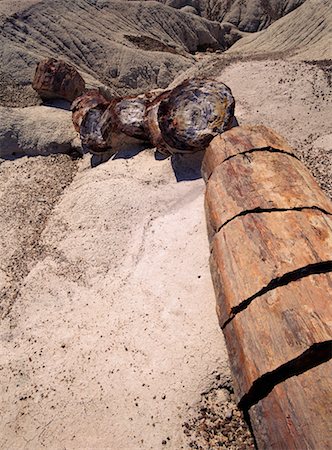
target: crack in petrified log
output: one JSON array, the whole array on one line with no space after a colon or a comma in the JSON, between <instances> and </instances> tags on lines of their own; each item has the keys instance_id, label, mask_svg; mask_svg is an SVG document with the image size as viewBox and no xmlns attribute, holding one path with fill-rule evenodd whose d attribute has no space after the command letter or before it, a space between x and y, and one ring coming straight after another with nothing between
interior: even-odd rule
<instances>
[{"instance_id":1,"label":"crack in petrified log","mask_svg":"<svg viewBox=\"0 0 332 450\"><path fill-rule=\"evenodd\" d=\"M316 210L328 215L332 215L332 211L330 212L323 208L313 205L315 206L302 206L290 208L262 208L258 207L253 209L242 211L236 215L226 221L222 224L214 231L216 235L222 228L223 228L231 222L235 220L236 218L256 213L267 213L280 212L295 211L312 210ZM212 247L211 252L212 254L213 249Z\"/></svg>"},{"instance_id":2,"label":"crack in petrified log","mask_svg":"<svg viewBox=\"0 0 332 450\"><path fill-rule=\"evenodd\" d=\"M253 149L259 150L269 148L276 149L292 154L294 150L285 140L285 139L274 132L274 131L263 125L244 125L232 128L225 133L220 135L213 139L208 148L202 164L202 171L203 179L207 181L216 167L229 158L229 156L234 156Z\"/></svg>"},{"instance_id":3,"label":"crack in petrified log","mask_svg":"<svg viewBox=\"0 0 332 450\"><path fill-rule=\"evenodd\" d=\"M316 274L320 274L332 272L332 260L328 260L330 261L325 261L311 264L294 270L272 280L265 286L257 292L250 297L242 301L237 305L231 308L230 314L228 319L223 324L219 324L223 330L236 316L238 314L248 308L251 303L268 292L290 283L298 280L305 277Z\"/></svg>"},{"instance_id":4,"label":"crack in petrified log","mask_svg":"<svg viewBox=\"0 0 332 450\"><path fill-rule=\"evenodd\" d=\"M332 359L332 340L322 342L313 344L313 345L296 358L280 366L272 372L266 373L256 380L255 380L247 394L242 397L238 404L241 409L247 411L254 405L269 394L275 386L292 377L297 376L311 369Z\"/></svg>"},{"instance_id":5,"label":"crack in petrified log","mask_svg":"<svg viewBox=\"0 0 332 450\"><path fill-rule=\"evenodd\" d=\"M288 209L308 207L318 207L326 211L332 212L332 204L322 191L310 173L300 161L283 153L268 152L264 151L239 156L231 159L215 168L212 175L207 184L205 200L209 230L212 234L229 220L245 211L250 211L258 208L266 210L277 209ZM209 155L209 148L206 154Z\"/></svg>"},{"instance_id":6,"label":"crack in petrified log","mask_svg":"<svg viewBox=\"0 0 332 450\"><path fill-rule=\"evenodd\" d=\"M293 448L299 450L325 447L329 439L328 425L330 407L329 400L330 385L327 374L330 369L332 355L330 294L332 285L332 262L331 258L332 232L332 206L308 171L292 154L292 150L284 140L271 130L261 126L235 127L213 140L206 152L202 170L207 186L205 204L209 237L212 248L210 260L211 273L216 295L218 319L225 337L236 396L240 407L249 415L260 449Z\"/></svg>"},{"instance_id":7,"label":"crack in petrified log","mask_svg":"<svg viewBox=\"0 0 332 450\"><path fill-rule=\"evenodd\" d=\"M243 156L258 152L262 152L279 153L287 155L296 159L299 161L301 160L293 153L282 149L279 149L268 146L268 147L255 148L248 150L243 151L236 154L227 156L227 157L219 162L215 167L216 168L233 158L237 157L238 156ZM210 174L205 177L205 182L207 183L211 177L212 175L212 171Z\"/></svg>"}]
</instances>

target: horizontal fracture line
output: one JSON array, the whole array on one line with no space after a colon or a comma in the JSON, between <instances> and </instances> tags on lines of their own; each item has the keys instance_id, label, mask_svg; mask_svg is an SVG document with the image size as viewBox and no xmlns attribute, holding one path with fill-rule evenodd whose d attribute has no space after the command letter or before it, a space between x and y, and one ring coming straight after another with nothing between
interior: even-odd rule
<instances>
[{"instance_id":1,"label":"horizontal fracture line","mask_svg":"<svg viewBox=\"0 0 332 450\"><path fill-rule=\"evenodd\" d=\"M281 149L277 149L270 146L266 146L266 147L255 148L240 152L234 155L231 155L227 157L216 166L211 173L208 178L207 180L208 182L216 169L224 163L231 159L236 157L239 156L249 154L256 152L262 152L279 153L287 155L296 159L299 161L301 161L295 154Z\"/></svg>"},{"instance_id":2,"label":"horizontal fracture line","mask_svg":"<svg viewBox=\"0 0 332 450\"><path fill-rule=\"evenodd\" d=\"M239 217L251 214L258 213L282 212L293 211L312 210L316 210L328 215L332 215L332 212L327 211L323 208L313 205L315 206L303 206L287 208L263 208L259 207L249 210L245 210L237 214L231 218L226 221L221 225L218 228L215 232L216 234L224 227L229 223Z\"/></svg>"},{"instance_id":3,"label":"horizontal fracture line","mask_svg":"<svg viewBox=\"0 0 332 450\"><path fill-rule=\"evenodd\" d=\"M272 280L265 286L257 292L248 298L244 300L238 305L231 308L230 316L224 323L221 327L223 330L236 316L236 315L248 308L249 305L256 299L268 292L276 289L279 287L284 286L294 281L316 274L320 274L332 272L332 260L328 260L310 264L306 266L294 270Z\"/></svg>"},{"instance_id":4,"label":"horizontal fracture line","mask_svg":"<svg viewBox=\"0 0 332 450\"><path fill-rule=\"evenodd\" d=\"M299 356L280 366L276 369L263 375L254 382L248 392L241 399L238 406L243 410L247 411L254 405L264 398L272 391L275 386L292 377L302 374L315 367L328 361L332 358L332 340L322 342L313 344Z\"/></svg>"}]
</instances>

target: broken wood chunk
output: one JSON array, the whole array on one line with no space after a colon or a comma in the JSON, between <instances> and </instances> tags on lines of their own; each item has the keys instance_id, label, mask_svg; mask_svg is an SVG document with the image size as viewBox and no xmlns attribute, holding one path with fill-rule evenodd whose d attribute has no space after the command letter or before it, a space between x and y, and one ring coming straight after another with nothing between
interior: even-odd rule
<instances>
[{"instance_id":1,"label":"broken wood chunk","mask_svg":"<svg viewBox=\"0 0 332 450\"><path fill-rule=\"evenodd\" d=\"M286 154L263 151L244 155L240 154L216 167L207 184L206 193L206 207L208 211L208 219L212 228L216 232L226 223L240 214L250 211L261 210L290 209L308 207L316 207L332 213L332 204L322 191L313 177L300 161Z\"/></svg>"},{"instance_id":2,"label":"broken wood chunk","mask_svg":"<svg viewBox=\"0 0 332 450\"><path fill-rule=\"evenodd\" d=\"M74 127L77 132L80 132L80 127L83 120L87 112L91 109L96 107L100 105L109 106L109 101L102 95L98 89L92 89L85 92L85 93L74 100L71 106L72 115L72 119Z\"/></svg>"},{"instance_id":3,"label":"broken wood chunk","mask_svg":"<svg viewBox=\"0 0 332 450\"><path fill-rule=\"evenodd\" d=\"M250 214L236 218L232 223L222 228L214 237L210 264L212 277L214 281L219 321L221 327L239 310L242 302L248 302L251 298L267 289L272 288L309 273L321 272L328 262L332 271L332 217L317 210L308 209L301 211L292 211Z\"/></svg>"},{"instance_id":4,"label":"broken wood chunk","mask_svg":"<svg viewBox=\"0 0 332 450\"><path fill-rule=\"evenodd\" d=\"M125 98L116 100L113 107L112 107L114 122L116 129L128 136L143 140L148 140L148 132L145 126L145 118L148 102L147 98L141 97Z\"/></svg>"},{"instance_id":5,"label":"broken wood chunk","mask_svg":"<svg viewBox=\"0 0 332 450\"><path fill-rule=\"evenodd\" d=\"M84 116L80 126L80 135L83 147L92 153L98 154L111 151L112 147L112 137L113 129L112 112L109 105L100 104L95 107L89 109Z\"/></svg>"},{"instance_id":6,"label":"broken wood chunk","mask_svg":"<svg viewBox=\"0 0 332 450\"><path fill-rule=\"evenodd\" d=\"M229 127L234 116L235 101L229 88L221 82L194 79L185 81L173 89L162 94L151 106L148 112L147 122L152 143L163 153L169 154L180 153L191 153L205 148L216 135L223 132Z\"/></svg>"},{"instance_id":7,"label":"broken wood chunk","mask_svg":"<svg viewBox=\"0 0 332 450\"><path fill-rule=\"evenodd\" d=\"M331 384L332 362L328 361L277 384L272 391L249 410L251 423L257 442L257 446L260 450L281 449L304 450L330 450L332 446L332 430L331 426L332 408L332 395Z\"/></svg>"},{"instance_id":8,"label":"broken wood chunk","mask_svg":"<svg viewBox=\"0 0 332 450\"><path fill-rule=\"evenodd\" d=\"M151 144L156 147L158 151L166 156L171 155L174 151L164 140L162 136L159 124L158 117L158 112L161 101L167 98L171 91L164 91L158 95L151 101L147 107L144 122Z\"/></svg>"},{"instance_id":9,"label":"broken wood chunk","mask_svg":"<svg viewBox=\"0 0 332 450\"><path fill-rule=\"evenodd\" d=\"M291 281L286 285L275 288L256 298L244 309L236 314L223 330L230 359L230 364L234 382L234 388L239 402L243 401L244 396L254 389L257 382L260 378L299 357L297 364L306 369L307 361L304 356L301 363L301 355L313 346L332 339L332 277L330 273L324 274L314 274ZM315 351L314 350L309 359L315 359Z\"/></svg>"},{"instance_id":10,"label":"broken wood chunk","mask_svg":"<svg viewBox=\"0 0 332 450\"><path fill-rule=\"evenodd\" d=\"M49 58L42 61L37 65L32 85L33 89L36 90L42 99L64 99L71 102L76 98L82 94L85 88L85 83L83 79L76 69L71 65L61 60L57 60L53 58Z\"/></svg>"},{"instance_id":11,"label":"broken wood chunk","mask_svg":"<svg viewBox=\"0 0 332 450\"><path fill-rule=\"evenodd\" d=\"M250 151L254 149L264 149L269 148L287 153L293 154L294 150L285 140L285 139L264 125L247 125L239 127L235 127L213 139L206 150L202 165L202 174L205 181L207 181L215 168L227 159L232 157L238 154Z\"/></svg>"}]
</instances>

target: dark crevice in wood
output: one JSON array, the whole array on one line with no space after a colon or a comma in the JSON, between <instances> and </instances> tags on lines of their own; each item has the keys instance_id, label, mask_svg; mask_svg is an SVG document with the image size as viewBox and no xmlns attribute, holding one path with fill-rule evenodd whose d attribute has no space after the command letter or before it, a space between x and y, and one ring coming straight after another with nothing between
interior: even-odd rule
<instances>
[{"instance_id":1,"label":"dark crevice in wood","mask_svg":"<svg viewBox=\"0 0 332 450\"><path fill-rule=\"evenodd\" d=\"M313 344L313 345L296 358L280 366L276 369L263 375L254 382L247 394L244 395L240 401L238 407L244 411L248 411L251 407L267 396L273 389L277 385L292 377L297 376L315 367L328 361L332 358L332 340L322 342Z\"/></svg>"},{"instance_id":2,"label":"dark crevice in wood","mask_svg":"<svg viewBox=\"0 0 332 450\"><path fill-rule=\"evenodd\" d=\"M245 210L237 214L226 221L214 232L218 233L221 229L234 220L239 217L251 214L260 213L265 213L282 212L293 211L314 210L319 211L323 213L328 215L332 215L332 212L330 212L318 206L298 206L300 207L286 208L262 208L258 207L250 210Z\"/></svg>"},{"instance_id":3,"label":"dark crevice in wood","mask_svg":"<svg viewBox=\"0 0 332 450\"><path fill-rule=\"evenodd\" d=\"M229 318L225 322L221 327L223 329L233 320L236 315L243 311L255 300L268 292L277 288L311 275L327 273L332 272L332 260L310 264L304 267L294 270L272 280L265 286L257 292L245 300L242 301L239 305L232 307Z\"/></svg>"},{"instance_id":4,"label":"dark crevice in wood","mask_svg":"<svg viewBox=\"0 0 332 450\"><path fill-rule=\"evenodd\" d=\"M231 155L227 157L216 166L211 173L208 178L207 181L208 182L215 170L217 168L221 165L230 160L240 155L245 156L245 155L257 152L262 152L279 153L287 155L296 159L299 161L301 161L295 154L281 149L277 149L270 146L266 146L268 147L255 148L241 152L238 153L234 155Z\"/></svg>"}]
</instances>

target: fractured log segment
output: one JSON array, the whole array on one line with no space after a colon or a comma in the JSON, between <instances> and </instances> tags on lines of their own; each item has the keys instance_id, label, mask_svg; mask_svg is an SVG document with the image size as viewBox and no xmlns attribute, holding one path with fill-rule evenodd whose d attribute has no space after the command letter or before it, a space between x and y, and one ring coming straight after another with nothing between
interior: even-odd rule
<instances>
[{"instance_id":1,"label":"fractured log segment","mask_svg":"<svg viewBox=\"0 0 332 450\"><path fill-rule=\"evenodd\" d=\"M75 68L71 65L61 60L57 60L53 58L49 58L42 61L37 65L32 85L33 89L44 99L64 99L70 101L70 102L82 94L85 88L85 84L84 80Z\"/></svg>"},{"instance_id":2,"label":"fractured log segment","mask_svg":"<svg viewBox=\"0 0 332 450\"><path fill-rule=\"evenodd\" d=\"M77 132L80 132L80 127L83 120L86 114L90 109L98 107L100 105L104 105L106 108L109 104L109 101L102 95L98 89L92 89L85 92L85 93L74 100L71 106L72 116L72 120L74 127Z\"/></svg>"},{"instance_id":3,"label":"fractured log segment","mask_svg":"<svg viewBox=\"0 0 332 450\"><path fill-rule=\"evenodd\" d=\"M182 153L192 153L204 149L215 136L229 128L234 116L235 101L229 88L222 83L209 80L192 79L185 81L170 91L165 92L153 102L148 112L147 121L152 143L163 153L167 154Z\"/></svg>"},{"instance_id":4,"label":"fractured log segment","mask_svg":"<svg viewBox=\"0 0 332 450\"><path fill-rule=\"evenodd\" d=\"M307 207L316 207L332 213L331 203L326 197L308 170L296 159L284 153L272 153L268 151L244 154L240 154L216 167L207 184L205 199L211 228L216 232L226 223L240 214L258 209L263 210L300 208Z\"/></svg>"},{"instance_id":5,"label":"fractured log segment","mask_svg":"<svg viewBox=\"0 0 332 450\"><path fill-rule=\"evenodd\" d=\"M160 128L158 118L158 110L161 102L169 96L170 91L164 91L151 101L147 108L144 121L145 125L145 129L148 130L148 135L151 142L157 149L161 153L167 156L171 155L174 151L164 140Z\"/></svg>"},{"instance_id":6,"label":"fractured log segment","mask_svg":"<svg viewBox=\"0 0 332 450\"><path fill-rule=\"evenodd\" d=\"M89 109L84 116L80 126L80 136L83 146L88 149L91 153L98 154L102 153L106 151L111 151L112 147L112 135L114 130L112 118L112 112L110 106L99 104L98 106Z\"/></svg>"},{"instance_id":7,"label":"fractured log segment","mask_svg":"<svg viewBox=\"0 0 332 450\"><path fill-rule=\"evenodd\" d=\"M317 344L332 340L332 279L331 274L315 274L294 281L270 291L257 298L245 309L236 315L223 329L227 347L230 357L230 364L234 379L234 389L238 398L243 402L243 398L252 390L260 379L270 373L280 370L281 365L289 364L291 373L292 361L299 357L297 363L304 371L308 363L304 353ZM259 384L256 393L251 393L253 403L260 394ZM316 358L314 349L310 358ZM270 381L273 386L274 381L273 377Z\"/></svg>"},{"instance_id":8,"label":"fractured log segment","mask_svg":"<svg viewBox=\"0 0 332 450\"><path fill-rule=\"evenodd\" d=\"M148 140L148 132L145 126L145 118L147 107L149 103L146 97L142 97L125 98L116 100L113 107L113 118L116 128L121 132L128 136L143 140Z\"/></svg>"},{"instance_id":9,"label":"fractured log segment","mask_svg":"<svg viewBox=\"0 0 332 450\"><path fill-rule=\"evenodd\" d=\"M256 213L238 217L230 224L222 228L214 237L210 264L215 288L219 321L221 328L238 311L252 301L252 297L258 296L268 289L273 289L293 279L302 277L310 273L323 271L325 266L332 268L332 217L317 210L308 209L301 211L290 211L267 213Z\"/></svg>"},{"instance_id":10,"label":"fractured log segment","mask_svg":"<svg viewBox=\"0 0 332 450\"><path fill-rule=\"evenodd\" d=\"M332 362L328 361L297 376L290 378L275 386L271 393L248 410L259 450L281 449L304 450L330 450L332 446L332 428L331 424L332 410L332 393L331 384Z\"/></svg>"},{"instance_id":11,"label":"fractured log segment","mask_svg":"<svg viewBox=\"0 0 332 450\"><path fill-rule=\"evenodd\" d=\"M290 154L294 154L293 148L286 142L284 138L274 132L274 131L263 125L246 125L239 127L235 127L223 134L218 136L212 140L206 151L202 166L202 174L205 181L207 181L215 168L226 160L238 154L250 151L270 148L272 150L284 152Z\"/></svg>"}]
</instances>

